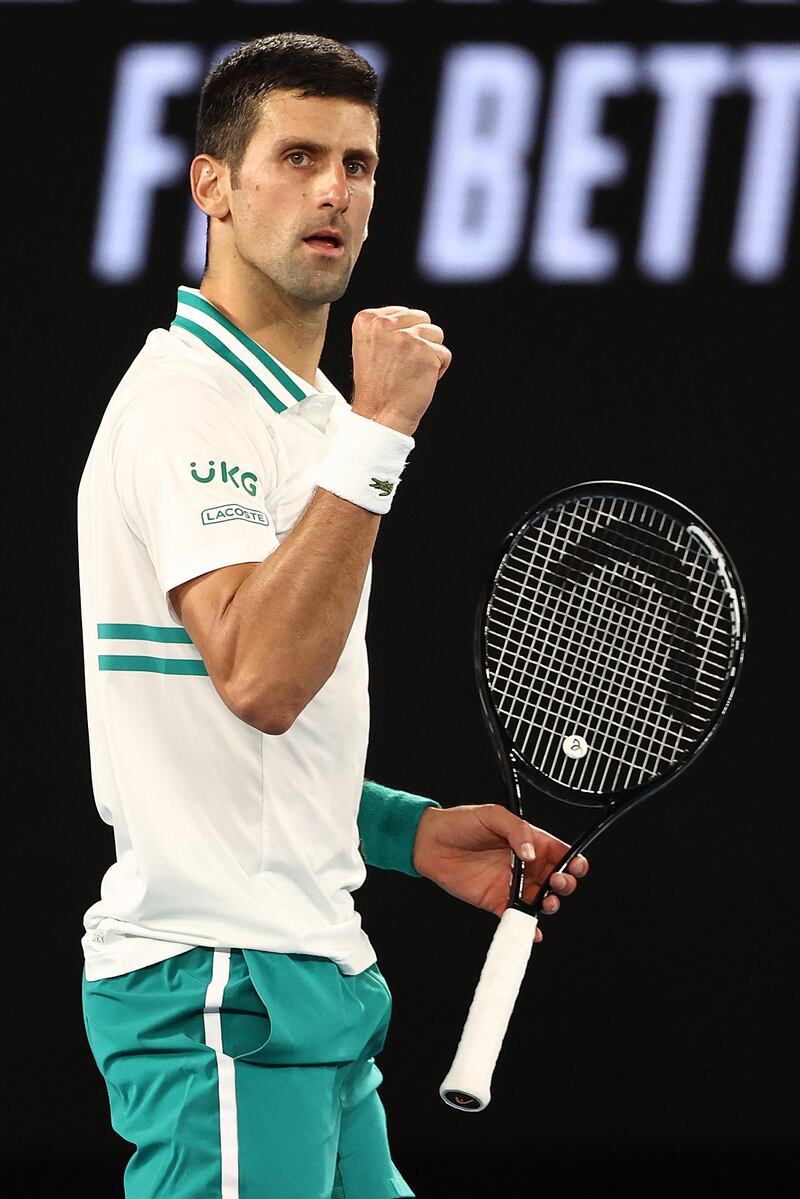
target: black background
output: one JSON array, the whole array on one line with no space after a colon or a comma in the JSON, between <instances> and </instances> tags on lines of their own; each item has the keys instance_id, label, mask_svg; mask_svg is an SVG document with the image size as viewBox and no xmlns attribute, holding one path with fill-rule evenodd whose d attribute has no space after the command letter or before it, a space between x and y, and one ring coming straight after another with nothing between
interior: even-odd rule
<instances>
[{"instance_id":1,"label":"black background","mask_svg":"<svg viewBox=\"0 0 800 1199\"><path fill-rule=\"evenodd\" d=\"M207 46L290 28L385 44L392 57L383 93L383 158L370 238L348 293L333 310L323 368L347 392L350 321L360 307L394 303L425 307L444 328L455 359L422 426L397 504L379 535L370 626L373 722L369 775L449 804L502 799L499 777L481 721L470 665L473 610L502 537L524 507L558 487L592 478L632 479L673 495L704 516L733 555L746 586L751 622L744 677L725 726L697 766L593 848L591 873L537 948L495 1075L492 1105L477 1117L453 1113L438 1098L495 921L419 881L372 871L357 901L395 997L394 1021L381 1064L395 1158L421 1198L615 1185L637 1193L735 1178L771 1183L797 1151L796 818L793 636L796 341L800 241L796 218L786 273L767 285L737 283L725 261L740 100L724 102L694 270L680 286L647 283L632 268L642 179L598 195L593 220L618 231L626 255L619 278L603 286L546 286L520 266L492 285L439 287L422 281L413 266L439 68L449 42L511 39L532 48L546 66L564 42L798 41L795 6L335 4L147 6L112 2L0 7L5 83L5 481L12 555L7 570L6 978L9 1114L3 1124L6 1177L77 1184L86 1195L119 1195L127 1147L110 1130L104 1086L85 1045L80 1007L82 913L95 898L114 849L91 797L84 712L75 529L75 492L94 431L113 388L150 328L170 323L180 268L185 195L166 192L158 201L156 241L145 279L116 289L93 282L88 267L115 65L120 49L132 41L193 40ZM609 105L607 129L647 145L653 110L645 97L636 105ZM536 820L564 836L575 835L575 812L537 807ZM176 104L171 120L188 135L193 106Z\"/></svg>"}]
</instances>

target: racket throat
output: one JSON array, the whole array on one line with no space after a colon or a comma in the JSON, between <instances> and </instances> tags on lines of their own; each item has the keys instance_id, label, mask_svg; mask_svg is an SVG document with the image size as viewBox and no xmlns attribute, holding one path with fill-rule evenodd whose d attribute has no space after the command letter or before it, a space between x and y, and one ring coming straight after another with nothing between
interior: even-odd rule
<instances>
[{"instance_id":1,"label":"racket throat","mask_svg":"<svg viewBox=\"0 0 800 1199\"><path fill-rule=\"evenodd\" d=\"M523 898L525 882L526 863L515 856L512 874L510 907L538 918L541 913L544 900L554 892L549 883L542 887L533 903L526 902ZM571 862L580 854L614 822L622 815L626 809L608 807L606 813L596 825L584 831L570 847L568 851L555 868L553 874L565 871Z\"/></svg>"}]
</instances>

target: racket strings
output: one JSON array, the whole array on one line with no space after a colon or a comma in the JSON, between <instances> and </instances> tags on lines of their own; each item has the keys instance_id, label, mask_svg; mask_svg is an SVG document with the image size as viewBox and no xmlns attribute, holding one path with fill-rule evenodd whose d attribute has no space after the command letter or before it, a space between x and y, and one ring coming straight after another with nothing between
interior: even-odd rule
<instances>
[{"instance_id":1,"label":"racket strings","mask_svg":"<svg viewBox=\"0 0 800 1199\"><path fill-rule=\"evenodd\" d=\"M730 670L733 622L730 584L714 557L714 547L662 512L639 501L589 496L537 516L514 540L496 576L486 616L485 661L493 701L515 747L527 762L566 786L598 794L641 785L689 753L711 723L725 693ZM566 737L582 736L588 748L582 757L568 757L562 749Z\"/></svg>"},{"instance_id":2,"label":"racket strings","mask_svg":"<svg viewBox=\"0 0 800 1199\"><path fill-rule=\"evenodd\" d=\"M599 686L597 665L587 673L586 664L591 659L583 654L583 667L577 682L582 688L583 703L570 702L576 680L571 680L560 690L551 677L542 675L539 680L539 695L533 709L529 697L522 698L518 688L511 708L504 708L504 715L509 718L516 717L516 733L526 729L524 738L518 748L524 757L535 761L542 756L542 733L553 733L553 716L558 717L557 730L560 734L565 714L572 718L574 731L591 729L605 737L606 762L615 760L624 765L624 759L616 754L609 743L610 738L623 745L638 733L640 742L651 752L654 739L654 726L648 739L644 723L631 720L630 704L609 704L603 700L603 692ZM574 762L567 764L561 759L561 778L567 768L570 776L567 781L593 789L593 779L575 778L577 767ZM657 689L652 687L646 715L652 717L654 711L663 724L663 703L655 710ZM611 639L613 626L609 621L600 635L607 644ZM551 738L545 748L557 758L559 742ZM658 764L645 759L641 764L644 769L655 769ZM539 734L535 744L529 744L531 733L537 729ZM668 740L662 728L661 747ZM539 763L547 771L550 764L546 760ZM625 687L628 681L622 678L621 683ZM624 691L617 691L617 700Z\"/></svg>"},{"instance_id":3,"label":"racket strings","mask_svg":"<svg viewBox=\"0 0 800 1199\"><path fill-rule=\"evenodd\" d=\"M708 671L712 678L721 680L727 675L729 659L726 642L720 637L715 648L712 638L707 640L704 658L698 662L696 670L688 671L679 664L674 665L674 673L688 683L694 684L696 675L701 675ZM500 628L509 630L511 626L508 621L514 617L510 607L514 596L500 581L496 587L493 599L493 632ZM623 609L627 607L627 615L632 617L641 609L631 604L626 604L623 591L610 584L610 590ZM586 631L592 613L575 616L576 623ZM531 601L537 615L541 617L548 609L535 599ZM676 630L671 641L677 646L684 640ZM541 636L534 625L534 634L530 636L531 641L535 638L541 641ZM545 643L555 646L559 644L558 639L545 639ZM650 613L654 618L656 610L654 605ZM591 592L591 587L587 586L586 593ZM645 600L644 607L649 606Z\"/></svg>"},{"instance_id":4,"label":"racket strings","mask_svg":"<svg viewBox=\"0 0 800 1199\"><path fill-rule=\"evenodd\" d=\"M537 762L542 769L551 770L550 757L562 765L561 779L569 784L578 782L587 790L602 789L602 783L596 787L594 777L576 779L578 763L562 757L560 739L552 737L546 745L547 754L542 762L542 735L553 731L553 716L561 725L566 713L571 717L576 732L590 728L605 736L605 763L627 764L624 755L615 753L615 746L627 747L632 737L638 735L640 747L646 751L639 765L644 771L657 769L658 761L651 761L657 725L661 726L661 737L657 752L665 747L674 752L681 728L664 727L664 703L657 706L659 677L657 673L648 692L647 685L653 672L649 665L635 677L633 659L626 661L620 653L618 614L608 596L601 612L595 607L595 622L592 640L573 647L572 662L564 654L564 660L542 662L543 669L534 681L537 700L533 712L519 705L532 702L517 687L515 697L516 708L506 709L506 716L516 717L516 735L528 727L517 747L525 759ZM644 717L632 710L631 697L637 687L639 695L639 708ZM611 673L602 667L604 655L612 664ZM539 730L534 744L530 739L533 729ZM650 733L648 737L647 716L650 720ZM601 760L594 758L595 769Z\"/></svg>"},{"instance_id":5,"label":"racket strings","mask_svg":"<svg viewBox=\"0 0 800 1199\"><path fill-rule=\"evenodd\" d=\"M672 644L684 654L676 654L672 667L678 677L683 673L688 681L693 681L698 672L718 670L720 678L727 676L730 659L730 642L727 630L719 630L718 625L720 610L718 604L712 604L715 593L704 578L696 589L696 599L702 602L705 589L705 602L699 612L686 606L682 597L677 597L681 606L676 605L676 616L681 608L681 618L675 621L671 637ZM505 599L513 610L518 606L521 590L523 599L535 609L539 603L539 592L531 593L526 586L530 563L523 569L512 557L506 564L505 575L498 578L493 597L498 605L498 616L509 615L509 607L502 604ZM632 617L642 606L655 608L660 599L660 592L654 596L643 589L637 594L629 579L616 584L612 580L608 585L619 603ZM589 589L597 586L596 581L587 575L582 584ZM698 642L703 644L703 654L701 659L696 658ZM543 606L539 604L538 615L542 614Z\"/></svg>"},{"instance_id":6,"label":"racket strings","mask_svg":"<svg viewBox=\"0 0 800 1199\"><path fill-rule=\"evenodd\" d=\"M659 686L662 681L666 657L657 651L663 647L645 638L640 662L635 654L624 657L624 646L620 644L619 606L614 600L614 589L609 587L600 611L595 612L595 628L591 646L582 645L580 657L592 664L590 671L581 670L582 677L568 679L568 686L584 696L584 703L573 715L581 728L592 728L606 735L605 769L599 779L595 776L602 761L595 756L593 771L589 774L582 768L579 779L574 778L580 769L571 760L567 765L558 755L558 743L548 745L550 752L565 767L571 780L591 790L602 790L607 782L607 769L613 760L622 765L634 738L643 754L631 764L644 772L657 769L659 762L650 760L654 751L669 750L672 757L681 730L665 723L664 694L659 695ZM555 690L544 708L546 730L554 711L563 718L564 703L552 703L563 698ZM542 750L541 727L532 753L527 734L520 749L535 758ZM602 673L602 648L608 648L613 665L611 677ZM635 632L637 643L642 644L643 623L639 620L628 624L629 632ZM637 720L637 711L632 699L637 689L639 712L644 711L645 721ZM659 630L658 642L663 641L664 621L648 626ZM661 727L660 743L656 743L654 716ZM606 697L611 687L614 703L609 713ZM608 744L609 738L614 739L614 749ZM621 754L613 752L617 746L621 747ZM651 721L648 736L647 717ZM545 762L544 766L547 770L552 763Z\"/></svg>"},{"instance_id":7,"label":"racket strings","mask_svg":"<svg viewBox=\"0 0 800 1199\"><path fill-rule=\"evenodd\" d=\"M657 580L659 587L652 593L660 604L667 596L674 617L669 637L670 646L675 652L670 654L670 672L672 680L672 706L679 709L677 715L685 720L689 718L694 685L685 689L681 674L693 681L697 673L699 643L695 633L696 617L697 579L693 593L681 585L683 581L657 540L647 529L636 528L637 537L627 536L627 530L612 529L603 537L584 538L579 555L564 555L560 561L556 583L566 584L573 576L583 583L590 577L586 569L597 568L612 553L620 551L634 561L646 552L648 569L644 579ZM642 591L634 587L630 575L624 580L633 608L647 602L646 580Z\"/></svg>"},{"instance_id":8,"label":"racket strings","mask_svg":"<svg viewBox=\"0 0 800 1199\"><path fill-rule=\"evenodd\" d=\"M605 643L610 644L614 646L618 638L615 638L613 634L613 630L607 630L605 635L602 639ZM551 701L549 705L547 705L547 713L552 712L553 705L552 704L552 696ZM630 708L630 700L629 697L626 704L626 708ZM607 589L613 595L614 591L613 587ZM653 709L653 703L651 702L649 706L651 713ZM593 706L593 711L589 714L594 714L594 710L596 710L596 702ZM570 683L574 685L575 680L571 678ZM619 685L621 680L617 679L614 681ZM606 578L605 582L607 583L610 581ZM611 637L608 636L609 632L611 632ZM630 733L630 727L627 732ZM527 751L527 744L525 748ZM596 637L595 639L595 645L596 643ZM596 670L594 673L596 674Z\"/></svg>"},{"instance_id":9,"label":"racket strings","mask_svg":"<svg viewBox=\"0 0 800 1199\"><path fill-rule=\"evenodd\" d=\"M554 574L563 581L572 574L589 573L592 565L600 563L620 549L624 556L634 560L642 557L642 546L647 546L646 562L668 582L673 595L688 604L695 604L705 591L709 596L716 592L719 581L716 563L706 555L697 554L694 563L682 560L681 569L676 568L674 546L668 555L656 539L636 539L620 531L613 537L603 535L596 523L591 526L592 553L583 558L567 556L571 548L571 538L555 530L553 535L558 541L563 560ZM541 538L523 534L519 544L531 546L534 553L541 543ZM586 535L589 522L581 519L569 532L579 529ZM671 520L667 528L681 528ZM695 542L695 548L700 552L700 545Z\"/></svg>"}]
</instances>

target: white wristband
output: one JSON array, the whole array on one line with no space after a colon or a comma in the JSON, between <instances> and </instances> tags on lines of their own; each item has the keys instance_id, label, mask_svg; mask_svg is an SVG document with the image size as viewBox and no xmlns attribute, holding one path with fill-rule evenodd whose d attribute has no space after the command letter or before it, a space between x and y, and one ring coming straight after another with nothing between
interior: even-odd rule
<instances>
[{"instance_id":1,"label":"white wristband","mask_svg":"<svg viewBox=\"0 0 800 1199\"><path fill-rule=\"evenodd\" d=\"M350 410L334 436L319 469L315 484L338 496L375 513L382 514L388 512L408 456L415 444L412 437L360 415Z\"/></svg>"}]
</instances>

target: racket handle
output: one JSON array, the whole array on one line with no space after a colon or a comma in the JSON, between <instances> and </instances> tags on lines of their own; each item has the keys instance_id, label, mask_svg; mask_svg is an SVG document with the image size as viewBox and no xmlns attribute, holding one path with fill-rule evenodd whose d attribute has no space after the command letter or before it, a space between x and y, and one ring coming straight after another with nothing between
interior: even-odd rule
<instances>
[{"instance_id":1,"label":"racket handle","mask_svg":"<svg viewBox=\"0 0 800 1199\"><path fill-rule=\"evenodd\" d=\"M509 907L502 915L489 949L451 1068L440 1086L440 1095L447 1104L461 1111L481 1111L490 1101L490 1083L531 952L538 922L537 918Z\"/></svg>"}]
</instances>

